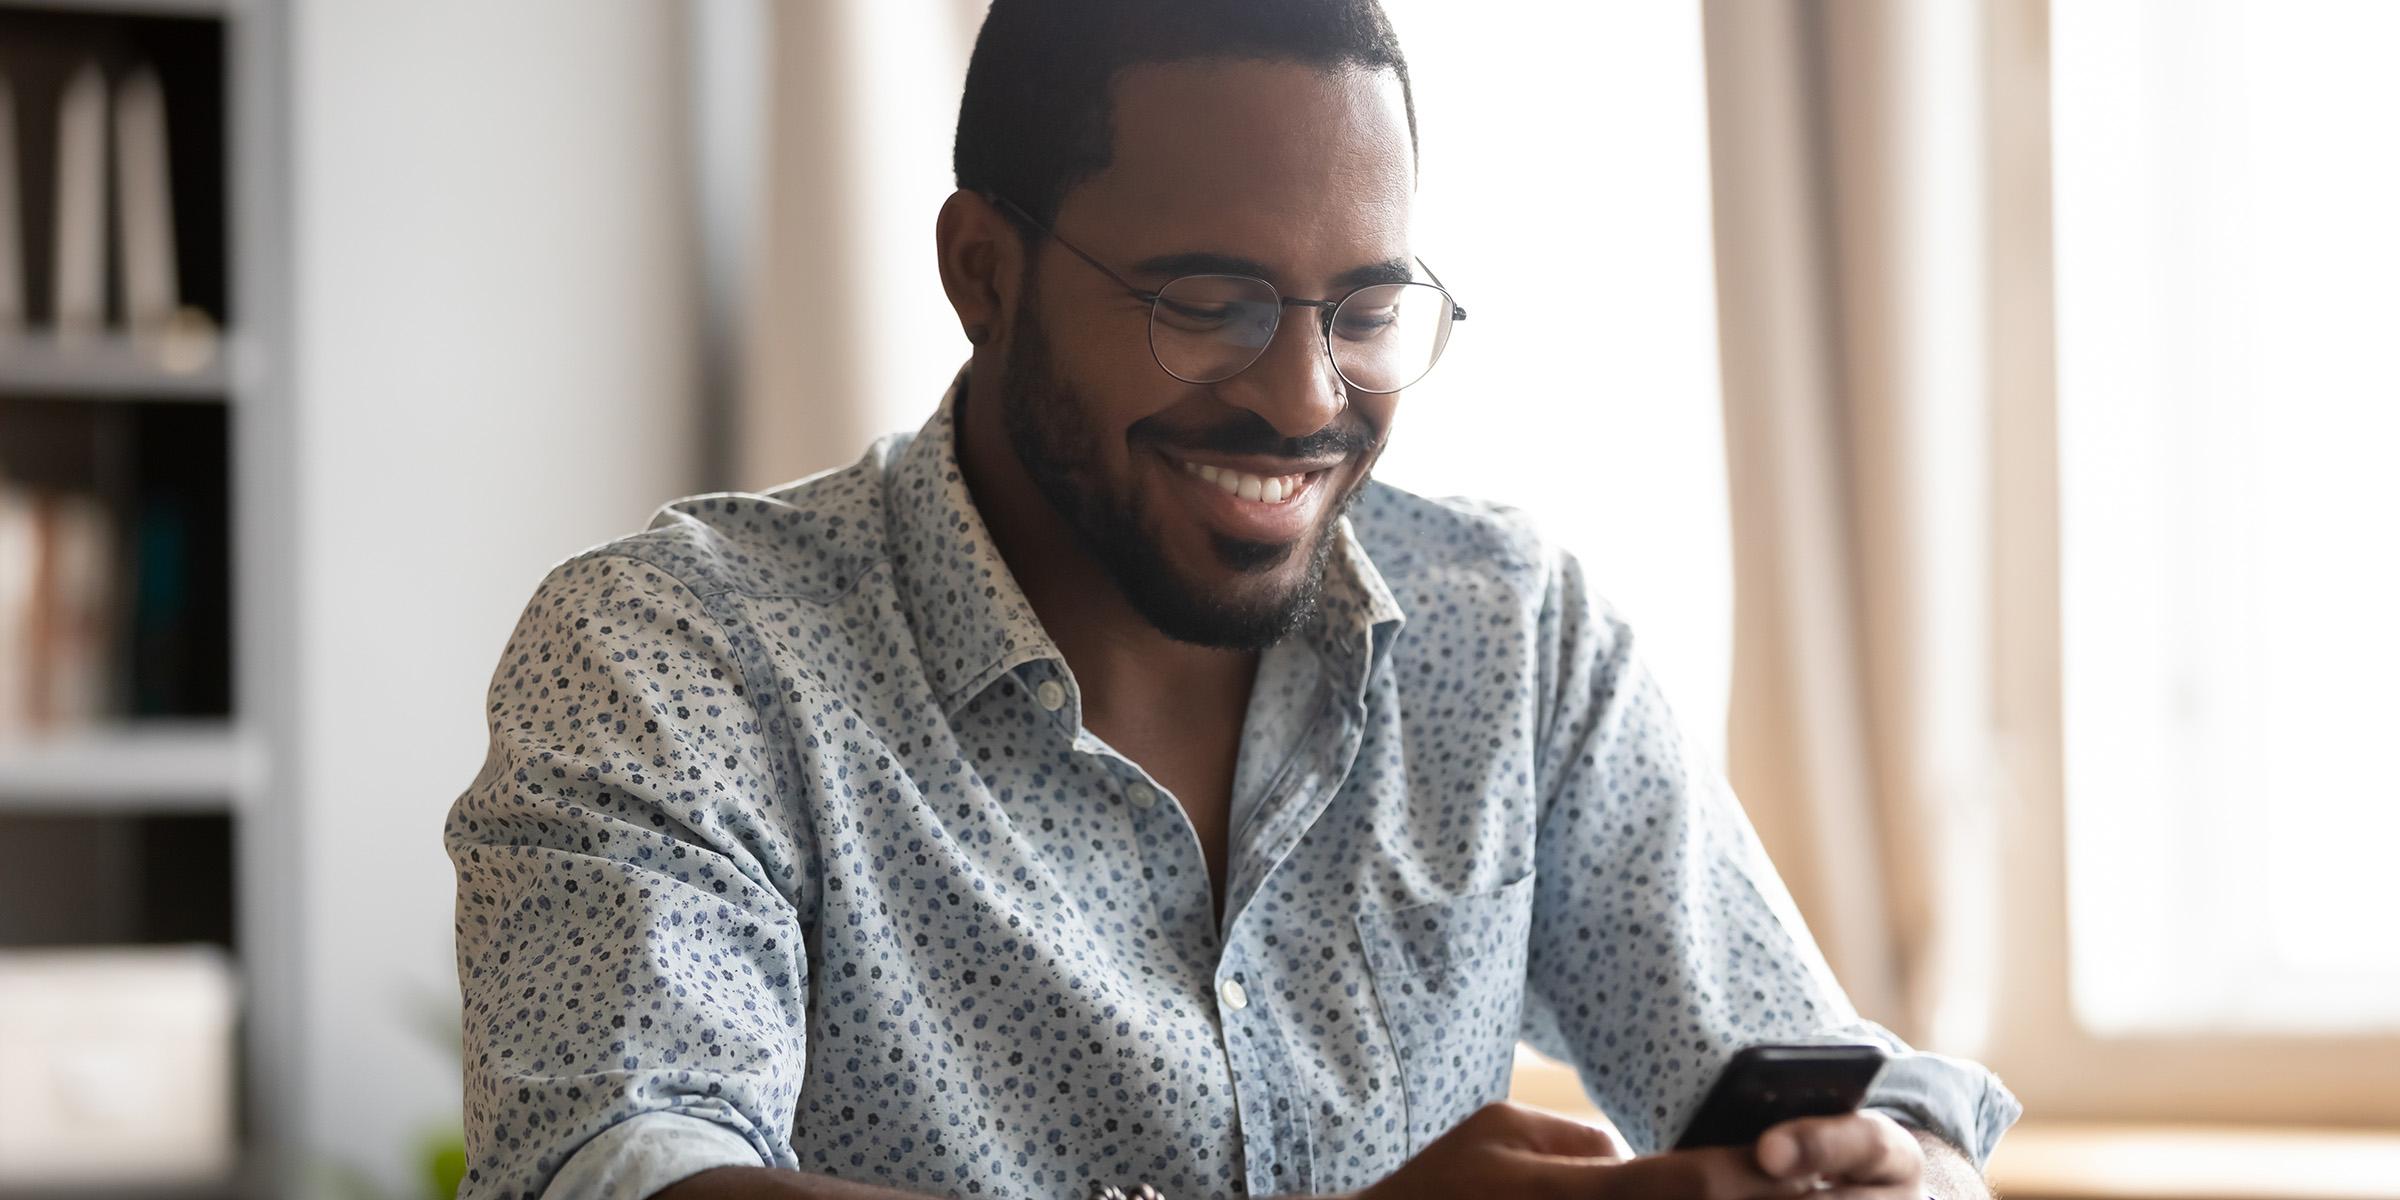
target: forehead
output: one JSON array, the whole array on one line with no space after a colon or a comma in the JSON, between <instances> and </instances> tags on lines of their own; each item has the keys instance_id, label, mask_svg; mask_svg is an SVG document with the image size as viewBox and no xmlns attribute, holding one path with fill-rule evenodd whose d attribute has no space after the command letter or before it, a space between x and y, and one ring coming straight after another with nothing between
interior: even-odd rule
<instances>
[{"instance_id":1,"label":"forehead","mask_svg":"<svg viewBox=\"0 0 2400 1200\"><path fill-rule=\"evenodd\" d=\"M1389 72L1247 59L1140 65L1120 74L1113 90L1111 166L1071 190L1059 214L1063 225L1116 231L1154 248L1229 250L1294 269L1337 271L1404 252L1414 166L1400 81Z\"/></svg>"}]
</instances>

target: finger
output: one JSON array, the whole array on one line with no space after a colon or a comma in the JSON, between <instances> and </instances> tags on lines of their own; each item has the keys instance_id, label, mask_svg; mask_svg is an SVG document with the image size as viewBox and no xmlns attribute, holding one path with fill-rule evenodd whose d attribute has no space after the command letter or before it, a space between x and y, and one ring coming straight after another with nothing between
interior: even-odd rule
<instances>
[{"instance_id":1,"label":"finger","mask_svg":"<svg viewBox=\"0 0 2400 1200\"><path fill-rule=\"evenodd\" d=\"M1670 1152L1635 1159L1605 1170L1605 1187L1586 1194L1594 1196L1650 1198L1672 1196L1682 1200L1761 1200L1810 1194L1815 1184L1814 1176L1779 1178L1757 1168L1748 1147L1724 1147Z\"/></svg>"},{"instance_id":2,"label":"finger","mask_svg":"<svg viewBox=\"0 0 2400 1200\"><path fill-rule=\"evenodd\" d=\"M1626 1159L1632 1157L1630 1147L1611 1130L1558 1114L1510 1102L1490 1105L1489 1117L1512 1145L1540 1154L1565 1157Z\"/></svg>"},{"instance_id":3,"label":"finger","mask_svg":"<svg viewBox=\"0 0 2400 1200\"><path fill-rule=\"evenodd\" d=\"M1914 1138L1889 1117L1879 1113L1854 1113L1831 1117L1795 1119L1770 1128L1751 1148L1756 1167L1768 1175L1783 1179L1823 1176L1840 1183L1871 1185L1913 1184L1923 1175L1923 1155Z\"/></svg>"}]
</instances>

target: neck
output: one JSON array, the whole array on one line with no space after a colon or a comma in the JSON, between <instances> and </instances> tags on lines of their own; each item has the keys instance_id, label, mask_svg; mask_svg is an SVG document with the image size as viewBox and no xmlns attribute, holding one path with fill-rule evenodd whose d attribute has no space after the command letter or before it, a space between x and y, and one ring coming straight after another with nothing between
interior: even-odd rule
<instances>
[{"instance_id":1,"label":"neck","mask_svg":"<svg viewBox=\"0 0 2400 1200\"><path fill-rule=\"evenodd\" d=\"M999 406L1000 370L980 355L972 368L955 425L959 459L971 495L1002 557L1046 631L1065 658L1081 692L1086 725L1097 728L1116 723L1150 725L1169 707L1189 712L1197 705L1230 705L1237 715L1247 698L1257 653L1195 646L1168 638L1135 609L1045 496L1013 450Z\"/></svg>"}]
</instances>

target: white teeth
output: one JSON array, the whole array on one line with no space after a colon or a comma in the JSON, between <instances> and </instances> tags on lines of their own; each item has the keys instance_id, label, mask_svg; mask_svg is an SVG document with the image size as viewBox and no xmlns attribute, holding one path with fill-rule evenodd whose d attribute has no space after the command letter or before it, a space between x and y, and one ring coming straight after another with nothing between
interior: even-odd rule
<instances>
[{"instance_id":1,"label":"white teeth","mask_svg":"<svg viewBox=\"0 0 2400 1200\"><path fill-rule=\"evenodd\" d=\"M1183 462L1184 470L1204 480L1215 484L1227 493L1243 499L1265 503L1279 503L1297 494L1306 476L1263 477L1204 464Z\"/></svg>"}]
</instances>

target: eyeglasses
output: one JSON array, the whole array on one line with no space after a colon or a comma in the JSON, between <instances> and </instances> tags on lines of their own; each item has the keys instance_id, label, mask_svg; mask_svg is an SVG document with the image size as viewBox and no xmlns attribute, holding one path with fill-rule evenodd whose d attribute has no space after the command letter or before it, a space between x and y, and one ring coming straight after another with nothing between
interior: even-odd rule
<instances>
[{"instance_id":1,"label":"eyeglasses","mask_svg":"<svg viewBox=\"0 0 2400 1200\"><path fill-rule=\"evenodd\" d=\"M1399 392L1424 378L1444 351L1454 322L1467 316L1420 258L1418 264L1434 282L1371 283L1335 300L1284 297L1266 280L1240 274L1195 274L1178 277L1155 291L1141 289L1004 198L992 193L986 197L1051 238L1150 306L1149 341L1155 362L1172 377L1191 384L1212 384L1231 378L1257 361L1272 342L1285 306L1317 309L1322 338L1337 374L1351 389L1372 394Z\"/></svg>"}]
</instances>

